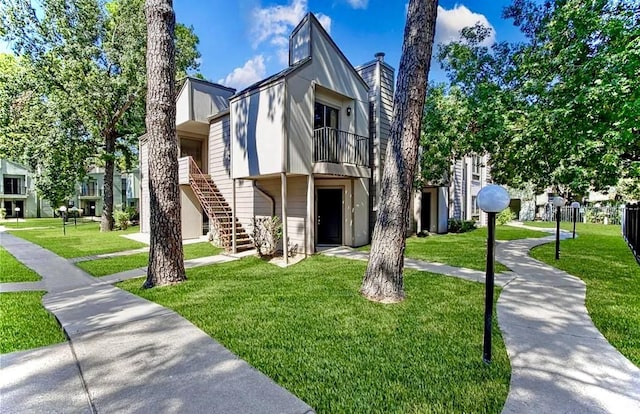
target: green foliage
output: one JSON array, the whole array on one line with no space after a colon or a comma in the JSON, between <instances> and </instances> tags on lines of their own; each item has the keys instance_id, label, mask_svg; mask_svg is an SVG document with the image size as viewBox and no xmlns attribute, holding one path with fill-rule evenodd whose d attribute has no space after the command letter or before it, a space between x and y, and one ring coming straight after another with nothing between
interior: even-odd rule
<instances>
[{"instance_id":1,"label":"green foliage","mask_svg":"<svg viewBox=\"0 0 640 414\"><path fill-rule=\"evenodd\" d=\"M40 276L32 270L28 268L21 263L12 255L2 247L0 247L0 283L17 282L28 282L40 280Z\"/></svg>"},{"instance_id":2,"label":"green foliage","mask_svg":"<svg viewBox=\"0 0 640 414\"><path fill-rule=\"evenodd\" d=\"M636 365L640 367L640 292L640 269L632 253L621 236L619 227L577 223L578 238L560 241L561 256L559 261L554 259L555 250L553 244L543 245L532 250L531 255L535 258L567 272L582 279L587 284L586 297L586 305L590 316L598 329L615 348ZM571 231L573 223L560 223L564 229ZM534 223L534 225L542 225L553 226L553 223Z\"/></svg>"},{"instance_id":3,"label":"green foliage","mask_svg":"<svg viewBox=\"0 0 640 414\"><path fill-rule=\"evenodd\" d=\"M64 334L55 317L46 311L42 305L42 298L46 292L14 292L10 293L2 293L0 300L0 350L2 354L41 347L63 342L66 340Z\"/></svg>"},{"instance_id":4,"label":"green foliage","mask_svg":"<svg viewBox=\"0 0 640 414\"><path fill-rule=\"evenodd\" d=\"M416 271L405 271L406 300L397 305L387 306L365 300L358 293L366 263L319 256L313 256L285 270L254 258L188 270L188 281L179 285L158 289L140 289L141 280L128 281L118 286L175 310L240 357L309 404L318 412L331 413L488 413L501 411L509 389L509 361L495 319L493 333L493 359L491 365L484 364L481 359L482 325L479 321L483 311L483 285Z\"/></svg>"},{"instance_id":5,"label":"green foliage","mask_svg":"<svg viewBox=\"0 0 640 414\"><path fill-rule=\"evenodd\" d=\"M0 157L7 157L28 165L36 172L36 187L41 196L56 205L73 193L73 186L84 177L89 163L101 163L110 168L116 162L127 168L134 164L137 151L137 139L144 130L146 79L146 24L142 0L113 0L107 3L97 0L40 0L36 6L29 0L16 0L0 4L0 39L11 42L16 58L0 55ZM191 29L178 24L176 43L178 47L177 69L181 75L197 69L199 54L196 49L198 39ZM112 188L112 177L105 177L105 193ZM110 213L114 209L106 199L105 210Z\"/></svg>"},{"instance_id":6,"label":"green foliage","mask_svg":"<svg viewBox=\"0 0 640 414\"><path fill-rule=\"evenodd\" d=\"M128 211L124 210L117 209L113 212L113 216L115 223L116 228L120 230L125 230L127 229L129 225L130 215Z\"/></svg>"},{"instance_id":7,"label":"green foliage","mask_svg":"<svg viewBox=\"0 0 640 414\"><path fill-rule=\"evenodd\" d=\"M253 219L251 223L252 228L251 235L254 245L259 255L267 257L275 255L278 243L282 238L282 225L279 217L275 216L271 217L268 217Z\"/></svg>"},{"instance_id":8,"label":"green foliage","mask_svg":"<svg viewBox=\"0 0 640 414\"><path fill-rule=\"evenodd\" d=\"M640 76L640 25L637 20L638 6L634 2L595 0L586 4L579 0L559 0L540 3L527 0L516 0L504 12L505 17L512 18L528 39L520 44L497 43L489 47L483 44L488 32L480 25L462 31L463 40L446 45L440 50L439 57L453 84L461 88L467 99L470 116L467 128L457 128L460 133L470 129L476 137L471 141L491 154L492 176L496 182L519 188L530 181L538 190L552 185L574 193L582 193L589 188L600 189L616 184L620 176L640 177Z\"/></svg>"},{"instance_id":9,"label":"green foliage","mask_svg":"<svg viewBox=\"0 0 640 414\"><path fill-rule=\"evenodd\" d=\"M4 220L6 217L6 213L7 215L6 209L4 207L0 207L0 220Z\"/></svg>"},{"instance_id":10,"label":"green foliage","mask_svg":"<svg viewBox=\"0 0 640 414\"><path fill-rule=\"evenodd\" d=\"M453 219L453 218L448 220L448 232L453 233L463 233L471 231L476 229L476 222L473 220L467 220Z\"/></svg>"},{"instance_id":11,"label":"green foliage","mask_svg":"<svg viewBox=\"0 0 640 414\"><path fill-rule=\"evenodd\" d=\"M507 208L499 213L496 217L496 223L499 225L504 225L516 219L517 218L515 213L509 208Z\"/></svg>"}]
</instances>

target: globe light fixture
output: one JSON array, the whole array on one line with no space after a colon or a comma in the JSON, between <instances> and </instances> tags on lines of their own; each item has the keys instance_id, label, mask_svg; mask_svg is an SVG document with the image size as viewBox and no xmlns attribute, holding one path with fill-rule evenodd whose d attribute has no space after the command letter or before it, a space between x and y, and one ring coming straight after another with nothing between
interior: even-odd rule
<instances>
[{"instance_id":1,"label":"globe light fixture","mask_svg":"<svg viewBox=\"0 0 640 414\"><path fill-rule=\"evenodd\" d=\"M15 210L16 220L16 227L18 226L19 212L20 214L21 208L19 207L15 207L14 212Z\"/></svg>"},{"instance_id":2,"label":"globe light fixture","mask_svg":"<svg viewBox=\"0 0 640 414\"><path fill-rule=\"evenodd\" d=\"M66 235L65 218L67 207L63 205L64 206L59 207L59 209L62 220L63 235Z\"/></svg>"},{"instance_id":3,"label":"globe light fixture","mask_svg":"<svg viewBox=\"0 0 640 414\"><path fill-rule=\"evenodd\" d=\"M573 239L575 239L576 229L577 216L578 210L581 206L579 202L575 201L570 204L570 205L573 210Z\"/></svg>"},{"instance_id":4,"label":"globe light fixture","mask_svg":"<svg viewBox=\"0 0 640 414\"><path fill-rule=\"evenodd\" d=\"M506 189L497 185L489 185L482 188L477 196L477 201L478 207L488 214L488 235L486 265L485 293L484 330L483 353L483 360L486 364L491 362L491 340L493 307L495 268L495 232L496 214L502 211L509 206L510 201L510 197Z\"/></svg>"}]
</instances>

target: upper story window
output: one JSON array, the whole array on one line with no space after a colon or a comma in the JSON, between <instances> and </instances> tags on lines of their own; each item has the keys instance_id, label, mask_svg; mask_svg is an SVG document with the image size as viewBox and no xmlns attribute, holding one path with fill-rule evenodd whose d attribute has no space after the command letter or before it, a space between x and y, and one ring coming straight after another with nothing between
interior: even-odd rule
<instances>
[{"instance_id":1,"label":"upper story window","mask_svg":"<svg viewBox=\"0 0 640 414\"><path fill-rule=\"evenodd\" d=\"M315 103L314 120L314 129L320 129L318 128L328 127L338 129L339 110L335 108L317 102Z\"/></svg>"},{"instance_id":2,"label":"upper story window","mask_svg":"<svg viewBox=\"0 0 640 414\"><path fill-rule=\"evenodd\" d=\"M4 177L3 182L4 194L13 194L15 195L20 194L24 194L24 189L22 186L22 179L18 177Z\"/></svg>"},{"instance_id":3,"label":"upper story window","mask_svg":"<svg viewBox=\"0 0 640 414\"><path fill-rule=\"evenodd\" d=\"M480 180L481 171L482 163L482 158L479 156L475 155L473 156L472 157L472 179L476 180Z\"/></svg>"}]
</instances>

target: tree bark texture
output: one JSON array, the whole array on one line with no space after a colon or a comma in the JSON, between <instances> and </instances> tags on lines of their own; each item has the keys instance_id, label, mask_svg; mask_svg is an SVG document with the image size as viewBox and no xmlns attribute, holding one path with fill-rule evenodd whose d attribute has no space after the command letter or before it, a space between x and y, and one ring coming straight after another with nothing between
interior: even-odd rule
<instances>
[{"instance_id":1,"label":"tree bark texture","mask_svg":"<svg viewBox=\"0 0 640 414\"><path fill-rule=\"evenodd\" d=\"M116 137L115 134L107 133L104 138L105 140L105 152L107 156L105 163L104 181L103 190L103 207L100 228L101 232L105 232L112 231L114 226L114 220L113 216L114 206L113 186L114 180L114 167L115 163L114 158Z\"/></svg>"},{"instance_id":2,"label":"tree bark texture","mask_svg":"<svg viewBox=\"0 0 640 414\"><path fill-rule=\"evenodd\" d=\"M147 101L146 124L149 141L149 169L148 173L150 197L150 248L147 278L144 287L148 288L158 285L174 284L186 280L182 245L180 192L178 181L178 149L175 122L176 113L175 100L175 50L173 41L175 24L175 16L171 0L146 0L145 7L148 34L147 47Z\"/></svg>"},{"instance_id":3,"label":"tree bark texture","mask_svg":"<svg viewBox=\"0 0 640 414\"><path fill-rule=\"evenodd\" d=\"M372 239L371 254L361 287L361 294L370 300L386 303L401 302L404 298L403 275L405 236L408 228L410 203L417 160L421 123L426 93L428 74L434 38L438 0L411 0L409 4L402 52L397 81L390 138L386 154L377 216Z\"/></svg>"}]
</instances>

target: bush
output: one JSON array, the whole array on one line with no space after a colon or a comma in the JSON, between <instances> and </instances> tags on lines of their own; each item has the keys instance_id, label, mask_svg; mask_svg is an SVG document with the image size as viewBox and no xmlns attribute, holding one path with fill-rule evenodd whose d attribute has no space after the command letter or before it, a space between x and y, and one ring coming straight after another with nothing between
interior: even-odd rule
<instances>
[{"instance_id":1,"label":"bush","mask_svg":"<svg viewBox=\"0 0 640 414\"><path fill-rule=\"evenodd\" d=\"M118 209L113 212L113 217L115 221L115 227L120 230L125 230L128 228L130 216L128 211L123 211Z\"/></svg>"},{"instance_id":2,"label":"bush","mask_svg":"<svg viewBox=\"0 0 640 414\"><path fill-rule=\"evenodd\" d=\"M509 207L501 212L496 216L496 221L498 225L504 225L511 221L515 220L516 219L516 215Z\"/></svg>"},{"instance_id":3,"label":"bush","mask_svg":"<svg viewBox=\"0 0 640 414\"><path fill-rule=\"evenodd\" d=\"M4 207L0 207L0 220L4 220L6 217L6 209Z\"/></svg>"},{"instance_id":4,"label":"bush","mask_svg":"<svg viewBox=\"0 0 640 414\"><path fill-rule=\"evenodd\" d=\"M137 223L139 220L139 214L138 210L134 207L127 207L125 211L128 213L130 222L135 223Z\"/></svg>"},{"instance_id":5,"label":"bush","mask_svg":"<svg viewBox=\"0 0 640 414\"><path fill-rule=\"evenodd\" d=\"M276 252L278 243L282 237L282 226L279 217L274 216L272 217L268 217L253 219L251 223L252 229L251 236L259 256L273 256Z\"/></svg>"},{"instance_id":6,"label":"bush","mask_svg":"<svg viewBox=\"0 0 640 414\"><path fill-rule=\"evenodd\" d=\"M476 229L476 222L472 220L448 219L448 231L452 233L464 233Z\"/></svg>"}]
</instances>

